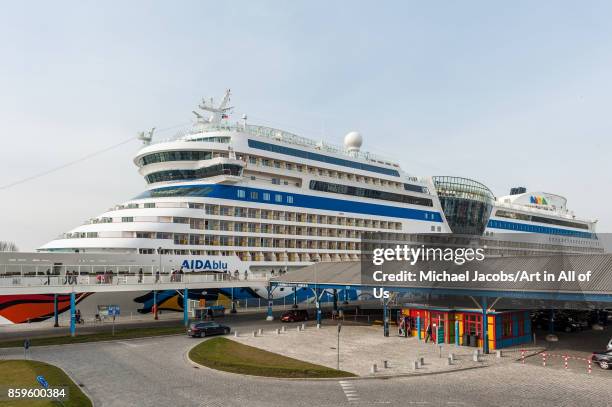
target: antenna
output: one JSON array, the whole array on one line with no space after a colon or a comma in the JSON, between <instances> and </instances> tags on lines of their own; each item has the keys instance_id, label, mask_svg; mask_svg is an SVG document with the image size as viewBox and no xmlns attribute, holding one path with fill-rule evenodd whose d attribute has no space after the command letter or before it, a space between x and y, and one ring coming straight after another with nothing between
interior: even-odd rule
<instances>
[{"instance_id":1,"label":"antenna","mask_svg":"<svg viewBox=\"0 0 612 407\"><path fill-rule=\"evenodd\" d=\"M197 105L199 109L212 113L212 115L208 119L208 123L217 123L224 119L228 118L228 115L234 107L228 107L227 105L229 102L231 93L230 89L227 89L223 98L221 102L218 107L214 107L214 102L212 98L207 102L205 98L203 98L201 104ZM198 113L194 112L199 119Z\"/></svg>"}]
</instances>

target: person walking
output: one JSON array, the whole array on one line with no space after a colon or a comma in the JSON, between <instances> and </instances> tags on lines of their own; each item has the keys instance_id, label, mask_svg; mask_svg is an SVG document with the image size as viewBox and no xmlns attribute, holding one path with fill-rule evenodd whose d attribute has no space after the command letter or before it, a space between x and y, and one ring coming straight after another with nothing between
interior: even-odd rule
<instances>
[{"instance_id":1,"label":"person walking","mask_svg":"<svg viewBox=\"0 0 612 407\"><path fill-rule=\"evenodd\" d=\"M142 283L143 279L143 270L141 267L138 272L138 283Z\"/></svg>"},{"instance_id":2,"label":"person walking","mask_svg":"<svg viewBox=\"0 0 612 407\"><path fill-rule=\"evenodd\" d=\"M51 272L50 274L50 269L47 269L46 274L47 278L46 283L43 284L45 285L50 285L50 278Z\"/></svg>"},{"instance_id":3,"label":"person walking","mask_svg":"<svg viewBox=\"0 0 612 407\"><path fill-rule=\"evenodd\" d=\"M155 275L155 283L158 283L160 279L160 273L159 269L157 269Z\"/></svg>"},{"instance_id":4,"label":"person walking","mask_svg":"<svg viewBox=\"0 0 612 407\"><path fill-rule=\"evenodd\" d=\"M429 339L430 341L432 338L432 329L431 324L428 324L426 330L426 332L425 343L427 343Z\"/></svg>"}]
</instances>

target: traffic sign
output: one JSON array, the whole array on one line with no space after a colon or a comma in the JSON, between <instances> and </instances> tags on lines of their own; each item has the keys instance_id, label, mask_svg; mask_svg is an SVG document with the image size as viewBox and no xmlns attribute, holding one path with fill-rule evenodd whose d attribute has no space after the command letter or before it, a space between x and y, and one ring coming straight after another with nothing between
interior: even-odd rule
<instances>
[{"instance_id":1,"label":"traffic sign","mask_svg":"<svg viewBox=\"0 0 612 407\"><path fill-rule=\"evenodd\" d=\"M47 388L50 386L44 377L45 376L40 375L36 377L36 379L41 386L45 388Z\"/></svg>"}]
</instances>

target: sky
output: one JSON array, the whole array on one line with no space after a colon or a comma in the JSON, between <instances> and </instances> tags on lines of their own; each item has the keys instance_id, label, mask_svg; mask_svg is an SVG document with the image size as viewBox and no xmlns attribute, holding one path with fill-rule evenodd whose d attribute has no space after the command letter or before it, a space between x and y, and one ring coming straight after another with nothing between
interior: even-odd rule
<instances>
[{"instance_id":1,"label":"sky","mask_svg":"<svg viewBox=\"0 0 612 407\"><path fill-rule=\"evenodd\" d=\"M355 129L364 135L364 149L397 160L406 172L416 175L453 175L473 178L489 186L496 196L506 195L512 185L564 195L578 216L598 219L598 232L612 232L612 213L606 204L612 200L612 112L612 41L612 2L519 1L511 2L469 1L411 2L309 1L206 1L4 2L0 16L0 135L2 158L0 165L0 240L14 241L21 250L32 250L146 188L132 160L140 145L136 139L89 158L82 158L123 142L150 127L169 130L158 132L158 138L171 137L176 128L190 122L192 111L203 96L220 98L227 87L232 89L235 120L246 112L250 122L278 127L309 137L339 144L346 133ZM75 165L7 187L11 184L78 160Z\"/></svg>"}]
</instances>

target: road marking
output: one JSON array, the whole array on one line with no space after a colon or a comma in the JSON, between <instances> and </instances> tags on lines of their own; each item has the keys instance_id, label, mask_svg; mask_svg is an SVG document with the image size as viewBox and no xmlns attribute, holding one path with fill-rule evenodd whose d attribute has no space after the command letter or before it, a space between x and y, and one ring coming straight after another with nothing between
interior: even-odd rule
<instances>
[{"instance_id":1,"label":"road marking","mask_svg":"<svg viewBox=\"0 0 612 407\"><path fill-rule=\"evenodd\" d=\"M360 399L354 387L352 382L346 381L339 381L339 383L346 397L349 402L356 402Z\"/></svg>"}]
</instances>

